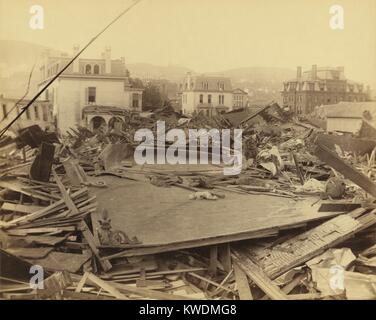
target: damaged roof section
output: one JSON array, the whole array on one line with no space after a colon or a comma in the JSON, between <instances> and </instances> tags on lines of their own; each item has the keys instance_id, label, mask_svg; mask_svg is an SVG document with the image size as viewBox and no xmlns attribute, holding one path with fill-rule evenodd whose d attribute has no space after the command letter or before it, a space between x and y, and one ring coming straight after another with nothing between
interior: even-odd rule
<instances>
[{"instance_id":1,"label":"damaged roof section","mask_svg":"<svg viewBox=\"0 0 376 320\"><path fill-rule=\"evenodd\" d=\"M87 106L84 111L85 116L100 116L104 119L123 118L123 127L106 127L98 131L83 127L71 128L68 137L49 139L47 134L29 127L18 135L23 144L17 144L12 138L2 141L2 147L8 150L1 159L0 193L1 197L0 222L1 264L0 275L8 280L0 290L1 297L8 299L238 299L327 299L376 298L374 269L376 252L374 235L376 220L375 211L376 149L362 140L334 133L329 135L296 119L273 103L248 112L244 110L218 115L212 119L201 114L183 118L171 108L162 108L144 117L109 106ZM153 131L159 119L166 120L166 128L207 128L243 128L243 166L240 174L224 177L222 165L170 165L147 164L140 166L133 159L135 145L134 132L139 128L148 128ZM25 287L25 268L36 263L47 271L46 290ZM347 290L331 290L329 283L331 271L336 264L344 268ZM233 122L230 118L232 114L243 115ZM271 133L271 127L280 129Z\"/></svg>"}]
</instances>

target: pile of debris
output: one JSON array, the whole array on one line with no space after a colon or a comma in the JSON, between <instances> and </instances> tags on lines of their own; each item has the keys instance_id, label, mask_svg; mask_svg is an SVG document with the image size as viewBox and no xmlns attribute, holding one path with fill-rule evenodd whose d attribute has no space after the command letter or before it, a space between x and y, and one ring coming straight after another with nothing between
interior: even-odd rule
<instances>
[{"instance_id":1,"label":"pile of debris","mask_svg":"<svg viewBox=\"0 0 376 320\"><path fill-rule=\"evenodd\" d=\"M233 113L207 118L200 114L190 118L182 118L166 107L148 116L129 116L126 126L106 132L93 132L81 127L71 130L67 138L62 139L33 127L23 130L17 138L0 141L0 148L8 151L2 153L0 185L1 206L0 213L0 297L7 299L241 299L375 299L376 240L375 236L376 212L375 208L376 186L373 181L376 176L376 150L369 150L361 155L333 141L312 126L300 122L285 113L274 103L242 116L242 121L237 121ZM319 202L319 211L329 213L305 219L301 218L232 235L219 232L217 236L190 241L156 245L150 245L137 236L132 236L113 225L111 213L105 211L106 203L97 203L96 191L107 187L106 182L97 179L108 175L115 176L125 184L138 181L162 188L179 188L185 190L187 201L207 203L223 202L235 195L286 198L295 202L314 198L312 205ZM243 128L243 148L244 160L242 173L236 176L223 176L221 170L202 171L144 170L133 167L134 133L140 127L154 130L156 121L164 119L170 128ZM37 265L44 269L43 286L31 286L31 272Z\"/></svg>"}]
</instances>

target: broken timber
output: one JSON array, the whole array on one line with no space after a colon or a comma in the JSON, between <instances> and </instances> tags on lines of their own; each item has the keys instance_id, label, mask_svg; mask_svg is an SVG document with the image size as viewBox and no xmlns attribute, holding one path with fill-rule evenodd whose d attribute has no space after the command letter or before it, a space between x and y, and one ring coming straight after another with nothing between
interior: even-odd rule
<instances>
[{"instance_id":1,"label":"broken timber","mask_svg":"<svg viewBox=\"0 0 376 320\"><path fill-rule=\"evenodd\" d=\"M376 197L376 184L370 179L347 163L336 154L324 145L316 141L317 144L315 150L315 154L319 159L339 172L346 178L350 180L362 188L374 197Z\"/></svg>"},{"instance_id":2,"label":"broken timber","mask_svg":"<svg viewBox=\"0 0 376 320\"><path fill-rule=\"evenodd\" d=\"M263 270L242 253L235 250L232 256L233 260L238 264L248 277L252 279L256 285L266 293L271 299L276 300L288 300L288 298L282 290L270 280Z\"/></svg>"},{"instance_id":3,"label":"broken timber","mask_svg":"<svg viewBox=\"0 0 376 320\"><path fill-rule=\"evenodd\" d=\"M253 298L249 284L247 277L247 276L236 262L233 265L235 274L235 278L239 295L240 300L253 300Z\"/></svg>"},{"instance_id":4,"label":"broken timber","mask_svg":"<svg viewBox=\"0 0 376 320\"><path fill-rule=\"evenodd\" d=\"M251 259L261 267L269 278L274 279L280 275L293 268L302 264L325 251L325 250L338 244L350 238L356 233L367 228L376 223L376 210L363 214L367 211L361 207L347 214L341 215L330 220L314 228L292 238L271 248L247 248L238 252Z\"/></svg>"}]
</instances>

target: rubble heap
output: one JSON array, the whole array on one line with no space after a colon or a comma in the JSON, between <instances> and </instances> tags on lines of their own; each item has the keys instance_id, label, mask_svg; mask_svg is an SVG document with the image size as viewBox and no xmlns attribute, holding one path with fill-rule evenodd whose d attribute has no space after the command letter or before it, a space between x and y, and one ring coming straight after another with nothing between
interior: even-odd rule
<instances>
[{"instance_id":1,"label":"rubble heap","mask_svg":"<svg viewBox=\"0 0 376 320\"><path fill-rule=\"evenodd\" d=\"M352 145L341 143L311 125L300 122L284 112L274 103L245 115L223 114L209 119L201 114L188 118L181 117L168 107L146 116L127 115L124 127L107 131L102 129L92 132L82 127L72 129L64 140L33 127L23 130L17 139L6 138L1 141L0 214L0 297L7 299L189 299L375 299L376 266L375 209L376 186L373 181L376 175L376 149L360 152ZM132 180L153 184L159 188L179 188L185 190L188 199L195 201L220 201L235 194L246 196L262 195L291 199L296 202L314 197L313 204L320 203L320 211L330 212L330 216L320 217L304 224L295 223L271 227L267 231L236 238L204 239L189 245L148 247L139 237L131 237L112 223L111 214L102 209L97 226L92 216L107 204L98 203L95 190L108 187L100 178L107 175L115 176L125 184ZM238 176L223 176L221 171L183 172L149 170L146 174L133 167L131 159L136 145L133 139L135 131L140 128L154 129L157 120L165 120L168 128L243 128L243 170ZM38 265L45 270L44 288L29 287L30 267ZM333 283L333 273L340 275L344 281Z\"/></svg>"}]
</instances>

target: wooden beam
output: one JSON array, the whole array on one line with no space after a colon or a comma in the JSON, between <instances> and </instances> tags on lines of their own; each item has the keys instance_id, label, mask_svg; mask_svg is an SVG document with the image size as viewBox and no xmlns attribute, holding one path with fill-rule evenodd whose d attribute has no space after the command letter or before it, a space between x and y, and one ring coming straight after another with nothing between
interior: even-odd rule
<instances>
[{"instance_id":1,"label":"wooden beam","mask_svg":"<svg viewBox=\"0 0 376 320\"><path fill-rule=\"evenodd\" d=\"M212 275L216 275L218 264L218 248L217 246L213 246L211 247L210 248L210 256L209 271Z\"/></svg>"},{"instance_id":2,"label":"wooden beam","mask_svg":"<svg viewBox=\"0 0 376 320\"><path fill-rule=\"evenodd\" d=\"M228 243L221 245L218 246L218 258L223 267L226 272L230 272L232 268L231 257L230 244Z\"/></svg>"},{"instance_id":3,"label":"wooden beam","mask_svg":"<svg viewBox=\"0 0 376 320\"><path fill-rule=\"evenodd\" d=\"M235 250L232 256L233 259L241 268L252 281L272 299L275 300L288 300L288 298L282 290L270 280L260 267L254 263L246 256Z\"/></svg>"},{"instance_id":4,"label":"wooden beam","mask_svg":"<svg viewBox=\"0 0 376 320\"><path fill-rule=\"evenodd\" d=\"M350 180L359 186L374 197L376 197L376 184L372 180L362 173L346 162L335 153L323 144L316 141L316 147L314 153L319 159L339 172L346 178Z\"/></svg>"},{"instance_id":5,"label":"wooden beam","mask_svg":"<svg viewBox=\"0 0 376 320\"><path fill-rule=\"evenodd\" d=\"M233 265L234 270L235 274L235 278L239 295L240 300L253 300L253 295L252 295L247 276L237 263L235 262Z\"/></svg>"},{"instance_id":6,"label":"wooden beam","mask_svg":"<svg viewBox=\"0 0 376 320\"><path fill-rule=\"evenodd\" d=\"M89 281L99 287L106 291L115 297L115 298L125 300L130 300L116 288L114 287L112 283L104 281L93 274L92 273L88 273L87 277L87 281Z\"/></svg>"},{"instance_id":7,"label":"wooden beam","mask_svg":"<svg viewBox=\"0 0 376 320\"><path fill-rule=\"evenodd\" d=\"M89 274L90 273L86 272L84 274L77 285L76 289L75 290L76 293L82 292L81 291L85 284L88 278Z\"/></svg>"},{"instance_id":8,"label":"wooden beam","mask_svg":"<svg viewBox=\"0 0 376 320\"><path fill-rule=\"evenodd\" d=\"M100 264L104 271L109 271L112 267L112 266L109 260L103 259L100 257L98 248L97 247L94 237L88 227L85 221L81 221L80 224L80 228L83 235L94 254L97 257Z\"/></svg>"}]
</instances>

